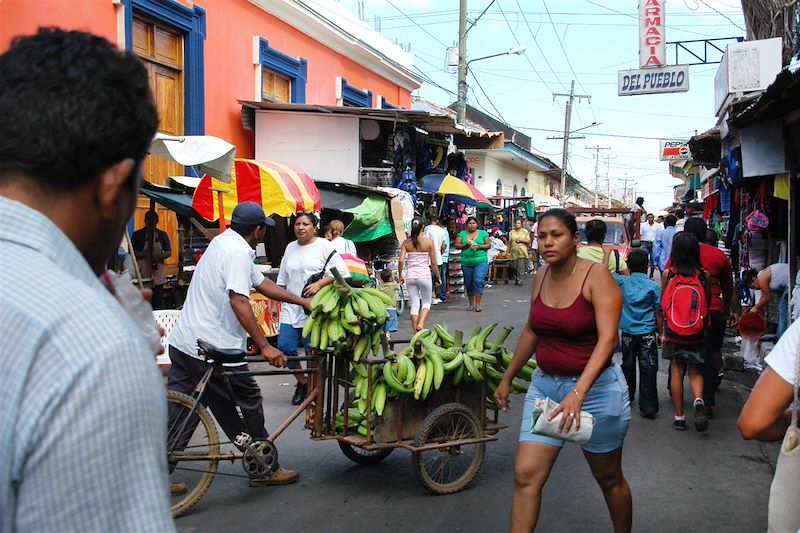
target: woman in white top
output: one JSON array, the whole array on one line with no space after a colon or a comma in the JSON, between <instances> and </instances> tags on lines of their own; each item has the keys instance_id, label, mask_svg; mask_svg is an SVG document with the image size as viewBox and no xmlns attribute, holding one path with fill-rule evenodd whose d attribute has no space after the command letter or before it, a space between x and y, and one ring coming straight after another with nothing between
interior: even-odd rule
<instances>
[{"instance_id":1,"label":"woman in white top","mask_svg":"<svg viewBox=\"0 0 800 533\"><path fill-rule=\"evenodd\" d=\"M332 220L328 227L330 229L332 238L331 242L340 254L347 253L357 257L356 247L353 241L350 240L343 237L344 225L340 220Z\"/></svg>"},{"instance_id":2,"label":"woman in white top","mask_svg":"<svg viewBox=\"0 0 800 533\"><path fill-rule=\"evenodd\" d=\"M779 317L776 335L779 339L788 326L788 288L790 280L789 263L774 263L760 272L755 269L749 269L745 274L745 285L751 289L761 291L761 297L751 311L762 313L775 293L779 299L778 306Z\"/></svg>"},{"instance_id":3,"label":"woman in white top","mask_svg":"<svg viewBox=\"0 0 800 533\"><path fill-rule=\"evenodd\" d=\"M432 294L432 286L431 271L435 274L437 285L441 283L439 269L430 267L436 265L435 245L431 239L421 234L424 224L421 218L415 217L411 224L411 236L402 243L399 258L399 263L401 271L399 285L406 284L409 295L411 320L413 331L420 331L423 327L431 306ZM405 264L405 273L401 270Z\"/></svg>"},{"instance_id":4,"label":"woman in white top","mask_svg":"<svg viewBox=\"0 0 800 533\"><path fill-rule=\"evenodd\" d=\"M334 247L333 243L316 236L317 217L311 212L300 212L295 219L294 230L297 240L290 243L286 248L277 279L277 285L295 294L311 297L334 280L330 270L334 266L344 277L348 277L348 270L343 260ZM301 306L283 303L281 307L278 348L288 359L287 368L297 368L301 365L296 360L298 346L307 317ZM295 374L298 383L292 401L292 405L300 405L307 394L306 376L302 374ZM309 277L324 270L324 276L320 280L305 286ZM307 339L302 340L307 347Z\"/></svg>"}]
</instances>

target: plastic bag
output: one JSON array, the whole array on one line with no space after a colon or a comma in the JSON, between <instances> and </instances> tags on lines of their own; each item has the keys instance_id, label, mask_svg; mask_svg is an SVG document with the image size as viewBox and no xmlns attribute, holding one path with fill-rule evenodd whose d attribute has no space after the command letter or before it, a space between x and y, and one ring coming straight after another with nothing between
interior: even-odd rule
<instances>
[{"instance_id":1,"label":"plastic bag","mask_svg":"<svg viewBox=\"0 0 800 533\"><path fill-rule=\"evenodd\" d=\"M139 289L133 285L127 276L123 276L108 270L104 275L110 283L112 292L119 303L131 316L142 333L147 345L154 355L162 351L160 328L156 322L150 302L144 299Z\"/></svg>"},{"instance_id":2,"label":"plastic bag","mask_svg":"<svg viewBox=\"0 0 800 533\"><path fill-rule=\"evenodd\" d=\"M742 337L741 343L740 352L744 360L744 364L745 368L752 368L758 370L762 369L759 359L758 344L758 340L756 339Z\"/></svg>"}]
</instances>

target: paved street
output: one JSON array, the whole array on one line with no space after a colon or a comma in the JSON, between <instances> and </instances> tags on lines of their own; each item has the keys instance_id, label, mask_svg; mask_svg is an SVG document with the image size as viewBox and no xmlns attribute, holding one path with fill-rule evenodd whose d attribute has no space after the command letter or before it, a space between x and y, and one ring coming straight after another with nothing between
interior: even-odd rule
<instances>
[{"instance_id":1,"label":"paved street","mask_svg":"<svg viewBox=\"0 0 800 533\"><path fill-rule=\"evenodd\" d=\"M182 532L242 530L353 532L382 531L501 531L506 529L513 485L513 469L522 398L514 396L513 412L501 417L511 428L500 433L499 441L488 444L483 466L473 485L458 494L432 497L417 483L412 470L410 452L397 450L379 465L362 467L347 460L334 442L312 442L299 420L277 440L282 466L302 470L301 482L290 486L250 489L245 479L218 476L202 501L176 524ZM661 412L656 420L641 419L636 408L625 444L623 464L634 498L634 531L763 531L766 527L767 501L776 447L741 440L734 423L749 390L735 380L726 380L719 389L717 416L706 433L695 433L689 416L689 430L682 433L671 429L672 408L666 390L666 363L660 360L659 385ZM578 447L566 445L545 488L538 531L553 532L612 531L605 504ZM476 319L485 324L495 321L516 326L508 344L513 345L528 314L530 281L523 287L497 285L486 291L482 313L467 312L463 299L435 306L429 321L445 321L451 329L471 330ZM289 403L294 387L284 377L261 379L269 428L275 428L291 410ZM408 338L410 326L407 314L401 317L401 336ZM221 465L222 472L242 473L240 465Z\"/></svg>"}]
</instances>

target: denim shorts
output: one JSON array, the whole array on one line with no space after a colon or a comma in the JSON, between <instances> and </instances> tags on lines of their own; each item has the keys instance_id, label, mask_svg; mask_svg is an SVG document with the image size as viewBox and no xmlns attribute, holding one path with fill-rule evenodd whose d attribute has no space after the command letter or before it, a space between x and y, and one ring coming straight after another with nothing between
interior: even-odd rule
<instances>
[{"instance_id":1,"label":"denim shorts","mask_svg":"<svg viewBox=\"0 0 800 533\"><path fill-rule=\"evenodd\" d=\"M629 426L631 415L627 384L619 365L613 364L604 370L587 393L582 409L594 415L595 422L591 438L581 449L591 453L607 453L621 447ZM531 417L534 406L535 399L548 397L559 404L574 388L579 376L561 376L549 375L537 369L534 374L525 399L519 438L520 442L537 442L561 448L566 441L559 439L531 433Z\"/></svg>"},{"instance_id":2,"label":"denim shorts","mask_svg":"<svg viewBox=\"0 0 800 533\"><path fill-rule=\"evenodd\" d=\"M396 308L387 308L388 316L384 326L384 331L388 333L389 332L394 332L398 331L398 316Z\"/></svg>"}]
</instances>

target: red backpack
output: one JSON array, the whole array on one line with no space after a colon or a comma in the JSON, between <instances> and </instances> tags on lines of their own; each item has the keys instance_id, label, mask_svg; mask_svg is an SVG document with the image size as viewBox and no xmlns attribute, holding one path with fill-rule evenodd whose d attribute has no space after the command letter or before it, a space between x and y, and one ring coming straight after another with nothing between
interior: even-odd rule
<instances>
[{"instance_id":1,"label":"red backpack","mask_svg":"<svg viewBox=\"0 0 800 533\"><path fill-rule=\"evenodd\" d=\"M704 332L708 311L708 304L703 273L699 271L690 276L685 276L671 270L668 272L669 280L662 296L661 305L664 316L664 340L677 345L688 346L698 345L704 343Z\"/></svg>"}]
</instances>

